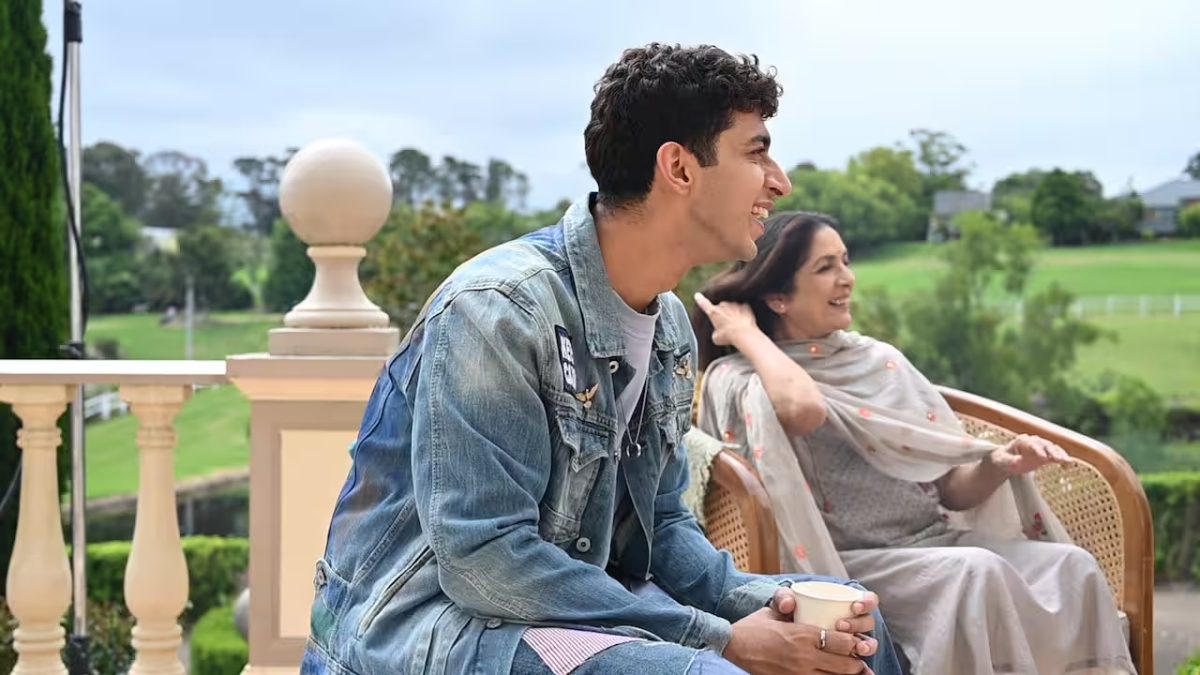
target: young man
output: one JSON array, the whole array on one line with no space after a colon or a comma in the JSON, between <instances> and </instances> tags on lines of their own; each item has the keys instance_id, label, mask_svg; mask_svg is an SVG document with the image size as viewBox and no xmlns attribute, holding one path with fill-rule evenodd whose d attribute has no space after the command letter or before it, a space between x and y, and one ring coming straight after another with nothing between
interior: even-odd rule
<instances>
[{"instance_id":1,"label":"young man","mask_svg":"<svg viewBox=\"0 0 1200 675\"><path fill-rule=\"evenodd\" d=\"M773 201L791 191L788 179L769 154L770 139L763 122L776 113L779 86L752 58L736 58L714 47L650 46L626 51L597 84L584 147L599 192L572 206L559 224L488 251L462 266L439 287L380 378L365 412L351 472L333 515L325 556L318 563L311 635L303 666L304 673L508 673L861 672L869 662L877 673L899 672L870 593L836 632L794 624L787 580L742 574L707 541L681 500L689 475L683 437L690 427L695 343L684 307L670 291L694 265L752 257Z\"/></svg>"}]
</instances>

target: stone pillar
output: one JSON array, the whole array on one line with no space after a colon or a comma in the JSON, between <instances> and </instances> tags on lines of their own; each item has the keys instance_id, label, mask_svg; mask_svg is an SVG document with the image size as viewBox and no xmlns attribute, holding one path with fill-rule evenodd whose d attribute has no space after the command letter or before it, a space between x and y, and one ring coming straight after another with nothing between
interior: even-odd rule
<instances>
[{"instance_id":1,"label":"stone pillar","mask_svg":"<svg viewBox=\"0 0 1200 675\"><path fill-rule=\"evenodd\" d=\"M356 272L365 244L384 224L392 204L391 181L382 163L352 142L334 140L316 142L297 153L285 169L280 190L282 211L299 238L310 245L309 254L317 268L312 290L285 318L285 327L271 330L268 353L231 356L227 361L228 376L252 402L251 447L250 660L245 672L257 675L296 673L308 632L315 563L323 553L331 512L350 467L350 447L356 436L366 402L383 365L399 343L399 330L388 326L388 317L364 295Z\"/></svg>"}]
</instances>

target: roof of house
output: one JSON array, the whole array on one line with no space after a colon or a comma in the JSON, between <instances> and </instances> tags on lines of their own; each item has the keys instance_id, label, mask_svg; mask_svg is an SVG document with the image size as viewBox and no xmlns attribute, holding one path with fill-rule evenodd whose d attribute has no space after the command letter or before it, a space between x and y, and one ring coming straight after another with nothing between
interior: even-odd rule
<instances>
[{"instance_id":1,"label":"roof of house","mask_svg":"<svg viewBox=\"0 0 1200 675\"><path fill-rule=\"evenodd\" d=\"M980 210L988 210L990 206L990 194L974 191L940 191L934 194L933 212L937 215L953 216L967 211Z\"/></svg>"},{"instance_id":2,"label":"roof of house","mask_svg":"<svg viewBox=\"0 0 1200 675\"><path fill-rule=\"evenodd\" d=\"M1176 179L1162 184L1141 194L1141 198L1145 206L1152 208L1171 208L1178 207L1183 200L1200 200L1200 180Z\"/></svg>"}]
</instances>

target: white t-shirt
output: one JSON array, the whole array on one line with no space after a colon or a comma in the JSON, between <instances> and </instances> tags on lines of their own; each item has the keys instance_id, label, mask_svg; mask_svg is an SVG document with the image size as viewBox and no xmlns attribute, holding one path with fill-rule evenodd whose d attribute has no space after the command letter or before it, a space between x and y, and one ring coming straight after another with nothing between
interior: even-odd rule
<instances>
[{"instance_id":1,"label":"white t-shirt","mask_svg":"<svg viewBox=\"0 0 1200 675\"><path fill-rule=\"evenodd\" d=\"M623 435L630 425L634 413L642 394L647 377L649 360L659 313L655 304L655 314L638 313L622 301L619 304L619 318L626 343L627 361L633 369L633 376L620 394L617 400L619 431Z\"/></svg>"}]
</instances>

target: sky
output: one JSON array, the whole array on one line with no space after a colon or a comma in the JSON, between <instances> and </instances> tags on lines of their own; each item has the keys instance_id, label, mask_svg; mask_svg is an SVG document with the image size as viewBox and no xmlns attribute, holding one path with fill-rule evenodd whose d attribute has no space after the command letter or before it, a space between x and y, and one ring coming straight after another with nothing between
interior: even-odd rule
<instances>
[{"instance_id":1,"label":"sky","mask_svg":"<svg viewBox=\"0 0 1200 675\"><path fill-rule=\"evenodd\" d=\"M775 158L787 168L808 160L823 168L844 168L847 158L869 147L903 142L914 127L947 131L967 147L971 186L986 189L1004 175L1037 167L1094 171L1109 193L1146 189L1179 176L1188 157L1200 150L1200 6L1195 0L1009 0L1003 3L929 0L839 0L651 2L644 0L398 2L394 0L84 0L80 72L84 143L107 140L148 153L172 148L204 158L212 172L237 185L232 160L245 155L273 155L327 136L358 140L384 162L398 148L413 146L436 158L448 154L480 164L500 157L530 177L529 207L542 209L595 188L584 162L583 133L595 82L624 49L654 41L714 44L734 53L752 53L777 70L784 92L778 116L770 121ZM62 0L43 0L56 74L61 50Z\"/></svg>"}]
</instances>

